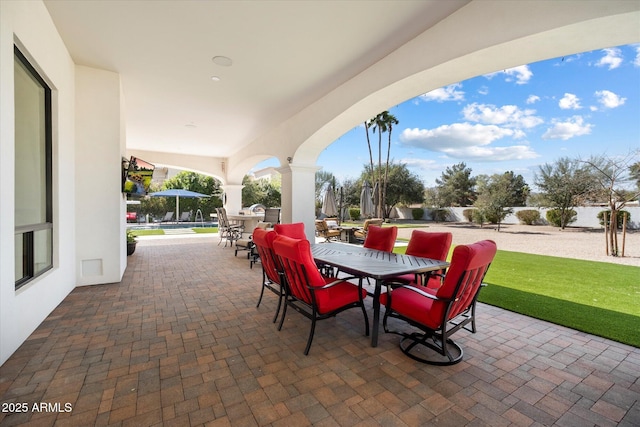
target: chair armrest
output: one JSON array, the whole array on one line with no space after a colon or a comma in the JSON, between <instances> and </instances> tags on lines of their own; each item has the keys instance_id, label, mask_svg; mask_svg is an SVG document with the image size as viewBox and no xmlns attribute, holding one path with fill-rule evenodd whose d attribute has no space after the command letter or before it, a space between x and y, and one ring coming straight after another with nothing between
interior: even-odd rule
<instances>
[{"instance_id":1,"label":"chair armrest","mask_svg":"<svg viewBox=\"0 0 640 427\"><path fill-rule=\"evenodd\" d=\"M307 285L309 289L317 290L321 290L330 288L339 284L347 281L350 279L360 279L357 277L351 276L343 278L337 279L332 282L322 286L318 287L311 286Z\"/></svg>"},{"instance_id":2,"label":"chair armrest","mask_svg":"<svg viewBox=\"0 0 640 427\"><path fill-rule=\"evenodd\" d=\"M391 294L398 289L403 288L417 293L427 298L437 301L443 301L448 302L453 300L450 299L440 298L413 286L407 285L402 285L397 288L393 291L391 291Z\"/></svg>"}]
</instances>

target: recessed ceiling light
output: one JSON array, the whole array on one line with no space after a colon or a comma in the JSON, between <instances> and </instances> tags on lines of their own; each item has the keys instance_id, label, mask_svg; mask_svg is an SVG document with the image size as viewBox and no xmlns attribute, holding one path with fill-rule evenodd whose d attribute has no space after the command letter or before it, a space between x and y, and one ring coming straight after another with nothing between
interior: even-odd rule
<instances>
[{"instance_id":1,"label":"recessed ceiling light","mask_svg":"<svg viewBox=\"0 0 640 427\"><path fill-rule=\"evenodd\" d=\"M214 56L212 59L213 62L218 65L227 67L232 65L233 61L229 58L224 56Z\"/></svg>"},{"instance_id":2,"label":"recessed ceiling light","mask_svg":"<svg viewBox=\"0 0 640 427\"><path fill-rule=\"evenodd\" d=\"M211 79L213 81L219 81L221 80L220 77L216 76L212 76Z\"/></svg>"}]
</instances>

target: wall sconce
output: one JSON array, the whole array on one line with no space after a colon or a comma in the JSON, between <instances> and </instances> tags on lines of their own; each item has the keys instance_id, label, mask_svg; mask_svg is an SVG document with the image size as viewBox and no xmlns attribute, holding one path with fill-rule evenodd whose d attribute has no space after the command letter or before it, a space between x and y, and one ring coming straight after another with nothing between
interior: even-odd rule
<instances>
[{"instance_id":1,"label":"wall sconce","mask_svg":"<svg viewBox=\"0 0 640 427\"><path fill-rule=\"evenodd\" d=\"M292 157L287 157L287 161L290 165L292 162Z\"/></svg>"}]
</instances>

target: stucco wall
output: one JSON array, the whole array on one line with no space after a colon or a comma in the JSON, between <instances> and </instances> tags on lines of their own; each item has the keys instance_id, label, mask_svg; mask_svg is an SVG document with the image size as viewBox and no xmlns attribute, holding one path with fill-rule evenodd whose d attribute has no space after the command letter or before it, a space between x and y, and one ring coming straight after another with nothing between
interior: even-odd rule
<instances>
[{"instance_id":1,"label":"stucco wall","mask_svg":"<svg viewBox=\"0 0 640 427\"><path fill-rule=\"evenodd\" d=\"M579 207L575 209L577 213L577 221L569 225L579 227L600 227L597 217L597 213L606 209L602 207ZM633 229L640 229L640 207L634 206L623 209L629 212L631 219L628 224L628 228ZM448 220L454 222L463 222L467 221L463 214L463 210L470 209L467 207L454 207L452 208L446 208L449 212ZM412 219L411 208L394 208L391 217L402 219ZM503 222L505 224L519 224L520 222L515 214L520 210L537 209L529 207L515 207L513 213L508 215ZM549 209L539 208L542 223L546 223L546 211ZM431 210L426 207L423 219L428 220L432 220Z\"/></svg>"},{"instance_id":2,"label":"stucco wall","mask_svg":"<svg viewBox=\"0 0 640 427\"><path fill-rule=\"evenodd\" d=\"M0 364L4 362L26 339L75 286L75 228L74 173L75 163L74 140L74 65L52 22L44 5L36 1L0 1L0 133ZM13 48L15 42L53 90L53 176L54 268L15 292L14 207L14 147Z\"/></svg>"}]
</instances>

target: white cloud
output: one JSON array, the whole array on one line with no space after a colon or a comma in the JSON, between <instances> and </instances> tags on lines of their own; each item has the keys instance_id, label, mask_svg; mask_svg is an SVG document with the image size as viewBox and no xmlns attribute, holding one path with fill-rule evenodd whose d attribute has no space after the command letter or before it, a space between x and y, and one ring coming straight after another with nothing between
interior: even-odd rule
<instances>
[{"instance_id":1,"label":"white cloud","mask_svg":"<svg viewBox=\"0 0 640 427\"><path fill-rule=\"evenodd\" d=\"M478 93L481 95L488 95L490 91L488 87L483 85L482 87L478 89Z\"/></svg>"},{"instance_id":2,"label":"white cloud","mask_svg":"<svg viewBox=\"0 0 640 427\"><path fill-rule=\"evenodd\" d=\"M633 65L637 67L640 67L640 45L636 45L635 47L636 51L636 56L633 62Z\"/></svg>"},{"instance_id":3,"label":"white cloud","mask_svg":"<svg viewBox=\"0 0 640 427\"><path fill-rule=\"evenodd\" d=\"M504 128L494 125L490 125L463 123L455 123L450 125L443 125L434 129L405 129L399 137L401 143L432 151L445 153L450 157L462 159L471 159L481 161L496 161L535 158L539 156L528 146L520 145L501 147L488 146L495 141L507 137L517 137L522 135L522 131Z\"/></svg>"},{"instance_id":4,"label":"white cloud","mask_svg":"<svg viewBox=\"0 0 640 427\"><path fill-rule=\"evenodd\" d=\"M562 109L581 109L580 101L578 97L574 94L569 93L565 93L563 98L559 101L559 107Z\"/></svg>"},{"instance_id":5,"label":"white cloud","mask_svg":"<svg viewBox=\"0 0 640 427\"><path fill-rule=\"evenodd\" d=\"M533 75L527 64L520 66L493 73L487 74L484 77L491 79L496 76L502 74L506 75L505 81L511 82L515 79L515 83L519 85L527 84Z\"/></svg>"},{"instance_id":6,"label":"white cloud","mask_svg":"<svg viewBox=\"0 0 640 427\"><path fill-rule=\"evenodd\" d=\"M531 95L527 98L526 103L529 104L533 104L539 101L540 101L541 98L539 96L535 95Z\"/></svg>"},{"instance_id":7,"label":"white cloud","mask_svg":"<svg viewBox=\"0 0 640 427\"><path fill-rule=\"evenodd\" d=\"M442 169L442 165L441 163L431 159L422 159L414 157L410 158L405 158L400 160L400 163L406 164L407 166L423 170L429 170L429 171L433 170L438 171Z\"/></svg>"},{"instance_id":8,"label":"white cloud","mask_svg":"<svg viewBox=\"0 0 640 427\"><path fill-rule=\"evenodd\" d=\"M466 106L463 110L463 115L466 120L487 124L503 125L509 127L530 129L544 122L540 117L535 116L536 111L531 109L520 110L516 105L506 105L499 108L493 105L487 104L480 104L474 103ZM523 134L516 137L524 136Z\"/></svg>"},{"instance_id":9,"label":"white cloud","mask_svg":"<svg viewBox=\"0 0 640 427\"><path fill-rule=\"evenodd\" d=\"M612 92L607 90L603 90L601 91L596 91L595 95L601 105L605 108L611 109L616 108L624 104L627 98L623 98Z\"/></svg>"},{"instance_id":10,"label":"white cloud","mask_svg":"<svg viewBox=\"0 0 640 427\"><path fill-rule=\"evenodd\" d=\"M452 101L464 101L464 92L458 89L462 88L462 84L458 83L441 88L426 93L419 96L421 100L428 101L435 101L439 102Z\"/></svg>"},{"instance_id":11,"label":"white cloud","mask_svg":"<svg viewBox=\"0 0 640 427\"><path fill-rule=\"evenodd\" d=\"M608 49L603 49L604 55L595 65L601 67L607 66L609 70L615 69L615 68L619 67L623 60L620 49L616 48L606 48Z\"/></svg>"},{"instance_id":12,"label":"white cloud","mask_svg":"<svg viewBox=\"0 0 640 427\"><path fill-rule=\"evenodd\" d=\"M593 125L584 122L584 119L580 116L574 116L565 121L553 120L553 126L546 131L542 136L543 139L557 139L566 140L578 136L590 134L593 127Z\"/></svg>"}]
</instances>

